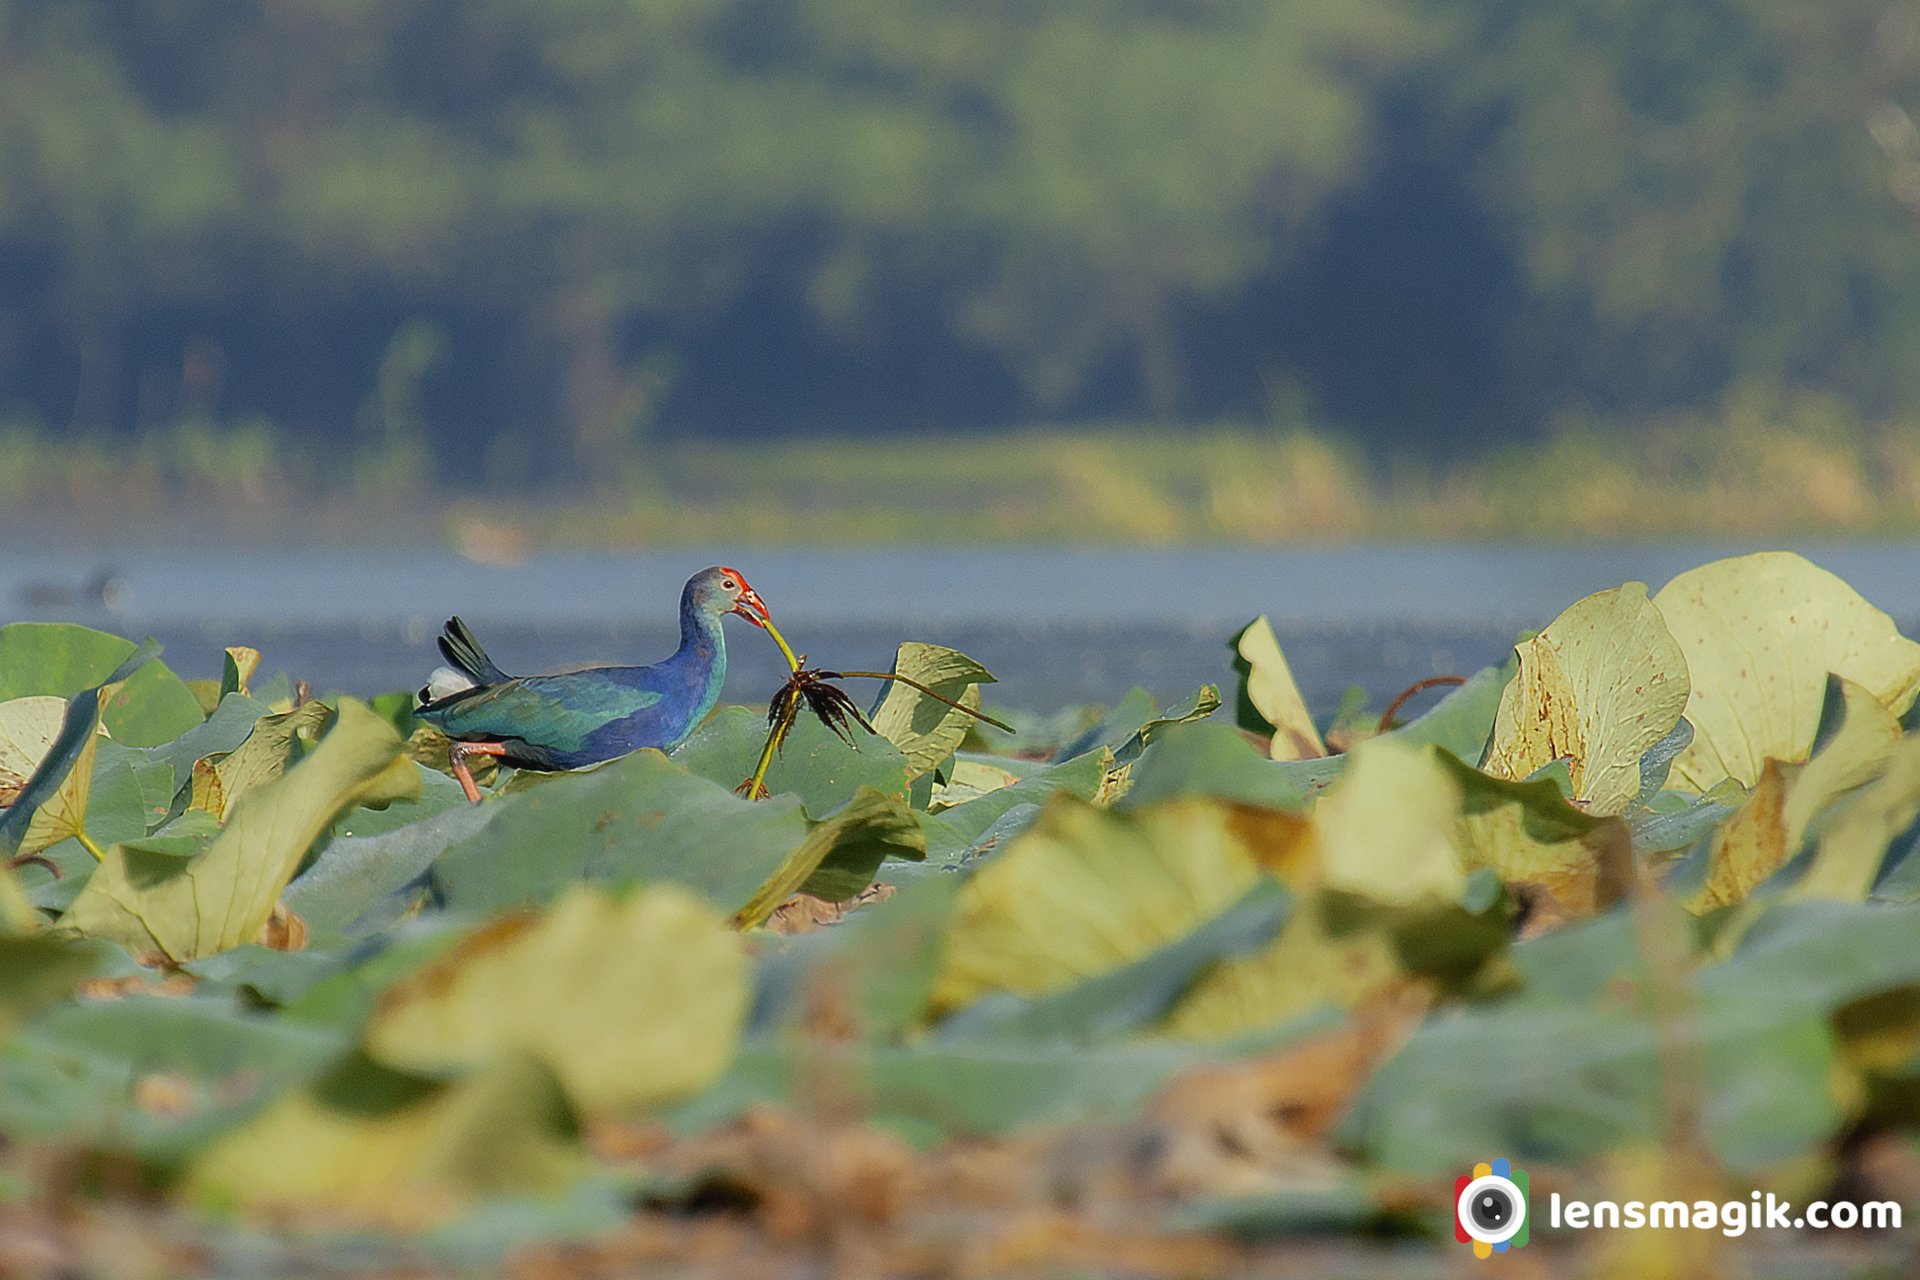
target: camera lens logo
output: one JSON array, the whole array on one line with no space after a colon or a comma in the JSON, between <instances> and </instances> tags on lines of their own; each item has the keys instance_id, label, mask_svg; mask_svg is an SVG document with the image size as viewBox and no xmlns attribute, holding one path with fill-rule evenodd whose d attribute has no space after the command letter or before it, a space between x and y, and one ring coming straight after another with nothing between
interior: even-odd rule
<instances>
[{"instance_id":1,"label":"camera lens logo","mask_svg":"<svg viewBox=\"0 0 1920 1280\"><path fill-rule=\"evenodd\" d=\"M1456 1211L1455 1234L1458 1241L1472 1244L1476 1258L1485 1258L1494 1253L1523 1247L1529 1242L1528 1204L1529 1176L1504 1158L1475 1165L1472 1174L1455 1179Z\"/></svg>"}]
</instances>

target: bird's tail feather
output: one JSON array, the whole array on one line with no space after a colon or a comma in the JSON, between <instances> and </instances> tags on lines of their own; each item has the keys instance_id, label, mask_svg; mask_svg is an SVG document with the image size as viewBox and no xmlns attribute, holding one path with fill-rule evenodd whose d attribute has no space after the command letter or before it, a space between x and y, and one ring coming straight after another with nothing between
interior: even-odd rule
<instances>
[{"instance_id":1,"label":"bird's tail feather","mask_svg":"<svg viewBox=\"0 0 1920 1280\"><path fill-rule=\"evenodd\" d=\"M505 681L511 678L494 664L462 619L455 616L449 619L439 640L439 648L447 660L453 667L479 684L491 684Z\"/></svg>"}]
</instances>

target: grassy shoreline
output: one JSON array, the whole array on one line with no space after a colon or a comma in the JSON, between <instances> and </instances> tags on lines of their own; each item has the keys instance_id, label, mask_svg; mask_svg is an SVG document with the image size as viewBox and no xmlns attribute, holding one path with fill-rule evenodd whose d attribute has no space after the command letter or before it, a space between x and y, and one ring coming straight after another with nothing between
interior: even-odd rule
<instances>
[{"instance_id":1,"label":"grassy shoreline","mask_svg":"<svg viewBox=\"0 0 1920 1280\"><path fill-rule=\"evenodd\" d=\"M1564 422L1543 440L1449 461L1373 460L1334 433L1215 424L1179 427L1036 428L1002 435L648 445L586 492L460 493L436 486L422 454L348 455L328 461L298 451L265 425L184 424L133 442L62 438L17 427L0 429L0 502L16 525L46 527L217 530L247 538L446 540L473 558L509 560L541 548L632 548L717 541L782 543L1093 542L1144 545L1207 542L1266 544L1441 539L1886 535L1920 533L1920 422L1862 423L1835 401L1806 397L1736 400L1715 416L1677 415L1624 428L1592 420Z\"/></svg>"}]
</instances>

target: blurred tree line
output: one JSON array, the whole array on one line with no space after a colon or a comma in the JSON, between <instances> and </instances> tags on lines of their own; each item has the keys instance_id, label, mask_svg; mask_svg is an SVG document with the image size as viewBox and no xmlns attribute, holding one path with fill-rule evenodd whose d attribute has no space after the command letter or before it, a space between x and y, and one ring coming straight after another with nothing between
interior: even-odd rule
<instances>
[{"instance_id":1,"label":"blurred tree line","mask_svg":"<svg viewBox=\"0 0 1920 1280\"><path fill-rule=\"evenodd\" d=\"M1073 418L1315 417L1378 443L1450 450L1526 432L1562 409L1624 415L1705 403L1753 383L1833 392L1875 415L1920 407L1920 8L1904 0L846 0L0 0L0 414L60 430L126 434L185 419L269 418L297 437L409 451L462 481L593 473L646 436L972 427Z\"/></svg>"}]
</instances>

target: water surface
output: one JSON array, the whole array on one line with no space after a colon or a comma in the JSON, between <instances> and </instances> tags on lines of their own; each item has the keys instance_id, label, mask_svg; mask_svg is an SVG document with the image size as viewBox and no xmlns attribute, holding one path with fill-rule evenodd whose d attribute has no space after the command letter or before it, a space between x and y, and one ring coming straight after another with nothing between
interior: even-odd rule
<instances>
[{"instance_id":1,"label":"water surface","mask_svg":"<svg viewBox=\"0 0 1920 1280\"><path fill-rule=\"evenodd\" d=\"M713 562L738 566L768 601L787 635L819 664L884 667L896 641L911 638L950 644L972 653L1000 676L999 701L1038 710L1113 699L1136 683L1167 699L1230 676L1225 639L1256 613L1272 618L1312 705L1324 712L1354 683L1386 696L1424 675L1468 671L1500 657L1519 629L1540 627L1579 596L1633 579L1657 587L1680 570L1759 545L1658 543L1528 547L1463 544L1376 545L1284 549L1198 546L1108 550L1025 546L786 550L716 547L631 554L555 553L507 567L476 564L444 551L143 550L108 556L60 551L18 553L0 568L0 606L10 618L70 619L164 641L170 663L187 675L215 674L221 645L246 642L265 651L267 663L325 687L364 692L415 685L437 660L431 641L440 621L454 612L465 616L507 670L532 671L582 663L651 661L673 648L676 595L689 573ZM1794 545L1902 620L1920 619L1920 542L1843 542ZM763 702L783 670L770 642L744 626L734 628L729 699ZM91 585L105 572L113 578L112 608L91 597Z\"/></svg>"}]
</instances>

